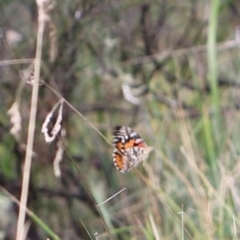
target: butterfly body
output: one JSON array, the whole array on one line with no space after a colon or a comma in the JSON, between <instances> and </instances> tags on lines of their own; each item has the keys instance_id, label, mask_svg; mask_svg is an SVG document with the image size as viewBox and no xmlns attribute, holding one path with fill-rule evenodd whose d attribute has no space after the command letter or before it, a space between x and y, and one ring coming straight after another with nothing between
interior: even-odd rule
<instances>
[{"instance_id":1,"label":"butterfly body","mask_svg":"<svg viewBox=\"0 0 240 240\"><path fill-rule=\"evenodd\" d=\"M113 131L113 142L115 149L114 147L113 156L113 161L115 165L118 170L124 173L136 167L142 162L147 159L148 155L152 151L152 147L148 146L147 145L141 137L129 127L123 126L116 126Z\"/></svg>"}]
</instances>

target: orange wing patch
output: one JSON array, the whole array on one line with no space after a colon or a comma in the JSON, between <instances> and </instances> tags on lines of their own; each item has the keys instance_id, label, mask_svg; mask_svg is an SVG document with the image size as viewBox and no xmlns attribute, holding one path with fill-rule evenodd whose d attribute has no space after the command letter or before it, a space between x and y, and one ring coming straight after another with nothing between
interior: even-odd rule
<instances>
[{"instance_id":1,"label":"orange wing patch","mask_svg":"<svg viewBox=\"0 0 240 240\"><path fill-rule=\"evenodd\" d=\"M131 139L124 144L125 149L133 147L135 144L135 139Z\"/></svg>"},{"instance_id":2,"label":"orange wing patch","mask_svg":"<svg viewBox=\"0 0 240 240\"><path fill-rule=\"evenodd\" d=\"M119 170L121 170L125 167L124 166L123 156L116 152L115 151L114 158L114 162L117 168L119 168Z\"/></svg>"}]
</instances>

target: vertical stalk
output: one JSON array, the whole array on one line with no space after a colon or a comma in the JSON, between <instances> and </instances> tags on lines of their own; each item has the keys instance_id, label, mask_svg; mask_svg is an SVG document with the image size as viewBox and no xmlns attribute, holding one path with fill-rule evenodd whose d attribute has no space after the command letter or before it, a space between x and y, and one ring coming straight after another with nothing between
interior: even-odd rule
<instances>
[{"instance_id":1,"label":"vertical stalk","mask_svg":"<svg viewBox=\"0 0 240 240\"><path fill-rule=\"evenodd\" d=\"M43 1L37 0L38 8L38 26L37 45L35 62L34 71L34 80L32 93L31 104L28 132L27 147L26 151L25 162L23 172L22 189L20 203L19 215L18 219L16 239L21 240L24 235L24 226L26 214L26 210L25 210L27 203L29 184L31 168L32 156L33 149L34 137L36 118L38 98L39 82L40 68L41 62L42 46L44 27L44 14Z\"/></svg>"},{"instance_id":2,"label":"vertical stalk","mask_svg":"<svg viewBox=\"0 0 240 240\"><path fill-rule=\"evenodd\" d=\"M219 0L212 0L211 7L209 22L208 35L208 41L207 45L208 51L208 55L209 77L211 92L211 97L213 109L217 120L219 121L218 124L219 124L220 117L219 96L218 82L217 69L217 52L216 43L217 29L218 19L219 7L220 3Z\"/></svg>"},{"instance_id":3,"label":"vertical stalk","mask_svg":"<svg viewBox=\"0 0 240 240\"><path fill-rule=\"evenodd\" d=\"M216 42L217 30L218 18L220 2L219 0L211 0L211 7L209 20L208 35L208 39L207 46L209 73L208 77L211 91L211 97L212 117L211 126L209 130L211 131L211 139L209 139L210 135L206 136L211 143L210 153L208 152L210 162L213 174L216 181L217 175L217 155L215 150L220 149L221 135L220 133L222 129L221 126L220 108L219 103L219 91L218 87L217 64L217 55ZM209 113L207 118L210 119ZM212 147L215 145L215 148ZM202 113L205 114L207 113Z\"/></svg>"}]
</instances>

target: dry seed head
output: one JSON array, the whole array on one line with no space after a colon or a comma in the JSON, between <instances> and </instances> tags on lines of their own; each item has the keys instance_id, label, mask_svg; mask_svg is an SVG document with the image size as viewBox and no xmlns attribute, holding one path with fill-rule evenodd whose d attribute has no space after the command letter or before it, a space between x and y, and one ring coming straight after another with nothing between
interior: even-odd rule
<instances>
[{"instance_id":1,"label":"dry seed head","mask_svg":"<svg viewBox=\"0 0 240 240\"><path fill-rule=\"evenodd\" d=\"M10 121L12 125L12 127L10 131L10 133L14 136L17 141L19 141L20 137L20 133L22 128L21 121L21 115L19 110L19 106L18 102L14 102L11 107L7 112L10 117Z\"/></svg>"},{"instance_id":2,"label":"dry seed head","mask_svg":"<svg viewBox=\"0 0 240 240\"><path fill-rule=\"evenodd\" d=\"M60 178L61 176L60 162L62 161L64 151L65 141L66 131L67 130L63 129L61 131L61 137L58 142L57 145L57 151L54 159L53 164L54 173L57 178Z\"/></svg>"},{"instance_id":3,"label":"dry seed head","mask_svg":"<svg viewBox=\"0 0 240 240\"><path fill-rule=\"evenodd\" d=\"M41 132L44 134L45 140L47 143L51 143L54 140L61 129L62 116L63 104L63 100L60 100L52 109L48 114L42 126L42 128ZM52 130L49 135L48 126L49 124L54 112L55 112L57 108L58 108L58 114L57 119ZM58 105L60 104L60 106ZM58 107L59 106L59 109Z\"/></svg>"}]
</instances>

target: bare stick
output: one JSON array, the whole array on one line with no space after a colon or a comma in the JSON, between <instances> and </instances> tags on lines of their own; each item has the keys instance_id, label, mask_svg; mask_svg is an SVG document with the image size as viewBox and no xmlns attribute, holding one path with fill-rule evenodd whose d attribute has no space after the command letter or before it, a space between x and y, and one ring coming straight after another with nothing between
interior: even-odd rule
<instances>
[{"instance_id":1,"label":"bare stick","mask_svg":"<svg viewBox=\"0 0 240 240\"><path fill-rule=\"evenodd\" d=\"M97 205L98 208L100 206L112 199L119 194L125 190L127 189L125 188L124 188L109 198L107 199L103 202Z\"/></svg>"},{"instance_id":2,"label":"bare stick","mask_svg":"<svg viewBox=\"0 0 240 240\"><path fill-rule=\"evenodd\" d=\"M18 221L16 239L21 240L22 232L24 228L24 224L26 215L26 209L28 193L31 167L31 161L33 148L36 117L38 97L39 81L40 69L42 49L42 45L45 19L44 18L44 10L43 1L37 0L39 17L38 15L38 22L39 26L38 27L37 44L35 64L34 68L35 70L34 76L34 80L32 94L30 114L28 133L27 146L26 152L25 161L23 172L22 191L21 193L20 206Z\"/></svg>"}]
</instances>

